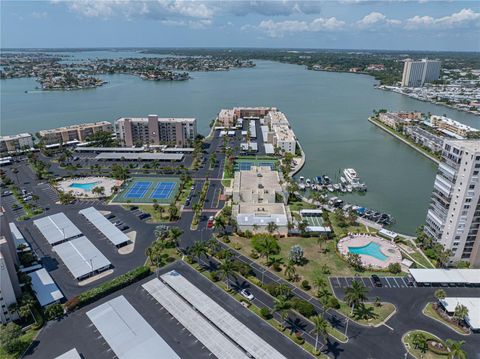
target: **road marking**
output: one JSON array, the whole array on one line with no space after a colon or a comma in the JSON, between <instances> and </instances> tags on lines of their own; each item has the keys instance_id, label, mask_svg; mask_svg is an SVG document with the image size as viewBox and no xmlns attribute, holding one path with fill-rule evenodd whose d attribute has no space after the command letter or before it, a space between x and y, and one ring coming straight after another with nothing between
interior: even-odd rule
<instances>
[{"instance_id":1,"label":"road marking","mask_svg":"<svg viewBox=\"0 0 480 359\"><path fill-rule=\"evenodd\" d=\"M382 324L392 331L394 331L394 328L391 327L385 323Z\"/></svg>"}]
</instances>

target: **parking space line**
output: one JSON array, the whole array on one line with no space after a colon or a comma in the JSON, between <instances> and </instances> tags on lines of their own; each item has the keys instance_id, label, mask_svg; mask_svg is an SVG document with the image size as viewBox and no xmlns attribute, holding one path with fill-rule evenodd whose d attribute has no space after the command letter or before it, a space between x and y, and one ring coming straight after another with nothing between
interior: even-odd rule
<instances>
[{"instance_id":1,"label":"parking space line","mask_svg":"<svg viewBox=\"0 0 480 359\"><path fill-rule=\"evenodd\" d=\"M397 280L402 278L395 278L395 281L400 288L403 288L405 285L403 281L401 279L401 283L397 282L399 281Z\"/></svg>"}]
</instances>

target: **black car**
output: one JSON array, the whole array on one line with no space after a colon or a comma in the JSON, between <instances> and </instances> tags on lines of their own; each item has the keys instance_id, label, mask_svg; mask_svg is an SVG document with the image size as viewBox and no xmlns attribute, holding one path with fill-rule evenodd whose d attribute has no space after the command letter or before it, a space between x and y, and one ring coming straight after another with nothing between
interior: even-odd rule
<instances>
[{"instance_id":1,"label":"black car","mask_svg":"<svg viewBox=\"0 0 480 359\"><path fill-rule=\"evenodd\" d=\"M151 215L147 213L143 213L139 215L138 218L142 220L147 218L151 217Z\"/></svg>"},{"instance_id":2,"label":"black car","mask_svg":"<svg viewBox=\"0 0 480 359\"><path fill-rule=\"evenodd\" d=\"M109 214L106 218L110 220L111 219L115 218L116 216L113 214Z\"/></svg>"},{"instance_id":3,"label":"black car","mask_svg":"<svg viewBox=\"0 0 480 359\"><path fill-rule=\"evenodd\" d=\"M373 274L371 277L371 278L373 282L376 287L382 287L382 284L380 278L379 279L378 275Z\"/></svg>"},{"instance_id":4,"label":"black car","mask_svg":"<svg viewBox=\"0 0 480 359\"><path fill-rule=\"evenodd\" d=\"M124 225L119 228L122 232L123 231L128 230L130 227L126 225Z\"/></svg>"}]
</instances>

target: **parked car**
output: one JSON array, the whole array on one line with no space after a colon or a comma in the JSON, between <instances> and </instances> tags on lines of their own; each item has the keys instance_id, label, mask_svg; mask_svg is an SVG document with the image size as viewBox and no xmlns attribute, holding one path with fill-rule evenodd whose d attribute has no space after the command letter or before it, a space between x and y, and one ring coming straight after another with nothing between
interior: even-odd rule
<instances>
[{"instance_id":1,"label":"parked car","mask_svg":"<svg viewBox=\"0 0 480 359\"><path fill-rule=\"evenodd\" d=\"M126 225L124 225L118 228L122 231L128 230L130 227Z\"/></svg>"},{"instance_id":2,"label":"parked car","mask_svg":"<svg viewBox=\"0 0 480 359\"><path fill-rule=\"evenodd\" d=\"M185 206L189 206L191 201L190 198L187 198L185 202Z\"/></svg>"},{"instance_id":3,"label":"parked car","mask_svg":"<svg viewBox=\"0 0 480 359\"><path fill-rule=\"evenodd\" d=\"M131 206L130 209L130 211L133 211L138 209L138 206Z\"/></svg>"},{"instance_id":4,"label":"parked car","mask_svg":"<svg viewBox=\"0 0 480 359\"><path fill-rule=\"evenodd\" d=\"M195 190L195 185L192 185L191 187L191 191Z\"/></svg>"},{"instance_id":5,"label":"parked car","mask_svg":"<svg viewBox=\"0 0 480 359\"><path fill-rule=\"evenodd\" d=\"M207 228L212 228L214 224L214 217L212 216L210 216L207 223Z\"/></svg>"},{"instance_id":6,"label":"parked car","mask_svg":"<svg viewBox=\"0 0 480 359\"><path fill-rule=\"evenodd\" d=\"M147 213L143 213L139 215L138 218L142 220L146 219L147 218L151 217L151 215Z\"/></svg>"},{"instance_id":7,"label":"parked car","mask_svg":"<svg viewBox=\"0 0 480 359\"><path fill-rule=\"evenodd\" d=\"M241 293L241 295L248 299L249 301L250 299L250 301L254 299L254 295L247 289L242 289L240 293Z\"/></svg>"},{"instance_id":8,"label":"parked car","mask_svg":"<svg viewBox=\"0 0 480 359\"><path fill-rule=\"evenodd\" d=\"M382 287L382 283L379 277L378 276L378 275L373 274L371 277L371 278L373 282L376 287Z\"/></svg>"},{"instance_id":9,"label":"parked car","mask_svg":"<svg viewBox=\"0 0 480 359\"><path fill-rule=\"evenodd\" d=\"M116 217L114 214L109 214L109 215L105 217L110 220Z\"/></svg>"}]
</instances>

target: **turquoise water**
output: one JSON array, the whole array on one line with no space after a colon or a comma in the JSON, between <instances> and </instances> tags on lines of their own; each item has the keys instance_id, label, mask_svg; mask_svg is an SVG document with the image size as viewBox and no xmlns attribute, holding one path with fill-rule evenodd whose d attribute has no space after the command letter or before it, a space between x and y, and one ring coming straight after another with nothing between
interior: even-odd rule
<instances>
[{"instance_id":1,"label":"turquoise water","mask_svg":"<svg viewBox=\"0 0 480 359\"><path fill-rule=\"evenodd\" d=\"M95 186L98 182L93 182L89 183L73 183L68 187L74 188L78 188L82 189L86 191L91 191Z\"/></svg>"},{"instance_id":2,"label":"turquoise water","mask_svg":"<svg viewBox=\"0 0 480 359\"><path fill-rule=\"evenodd\" d=\"M383 254L380 249L380 245L374 242L371 242L367 244L367 245L359 247L348 247L349 252L353 254L357 254L368 255L373 257L382 261L385 261L388 257Z\"/></svg>"}]
</instances>

